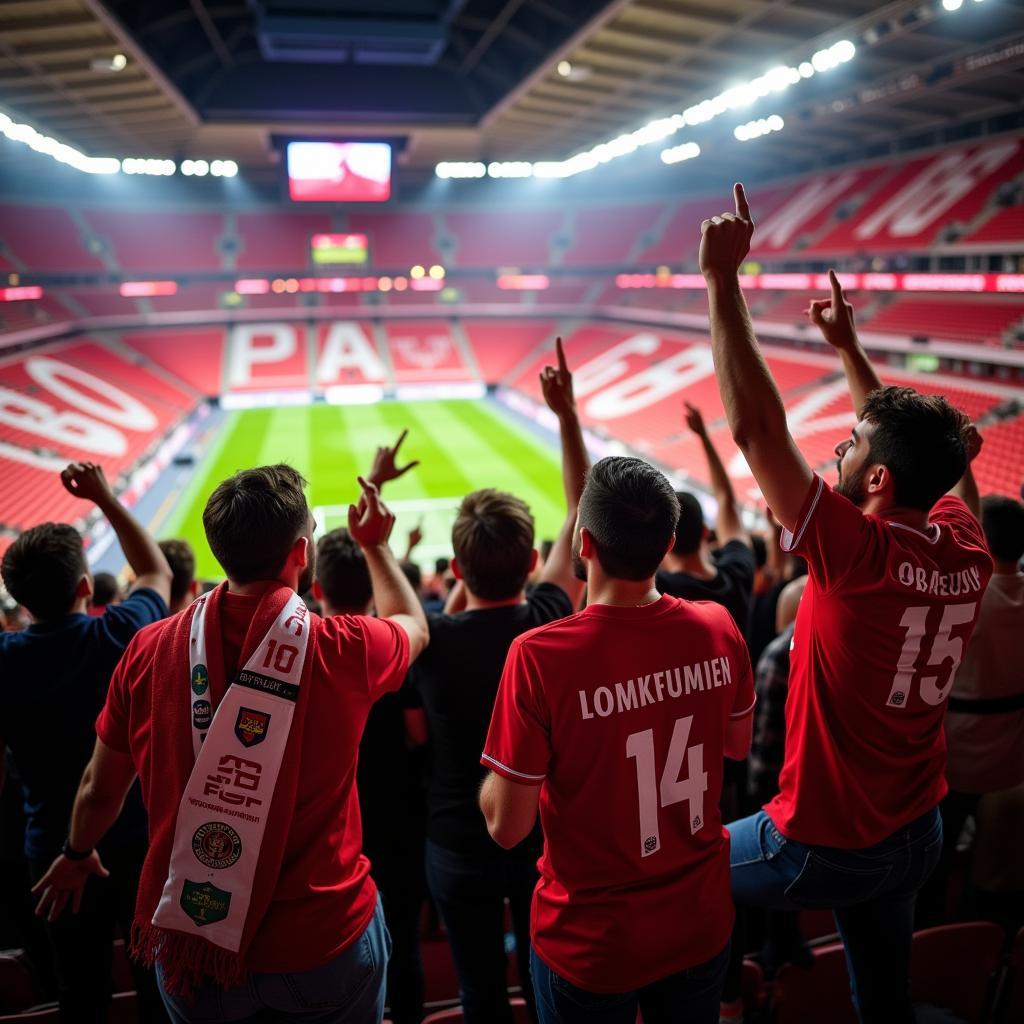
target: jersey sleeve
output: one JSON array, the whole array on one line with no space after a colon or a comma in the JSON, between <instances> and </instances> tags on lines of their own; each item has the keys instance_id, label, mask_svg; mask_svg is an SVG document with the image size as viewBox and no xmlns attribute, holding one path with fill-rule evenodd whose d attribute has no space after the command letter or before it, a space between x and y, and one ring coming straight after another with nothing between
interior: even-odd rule
<instances>
[{"instance_id":1,"label":"jersey sleeve","mask_svg":"<svg viewBox=\"0 0 1024 1024\"><path fill-rule=\"evenodd\" d=\"M981 525L961 498L954 495L944 495L935 505L929 515L929 522L943 526L951 530L961 544L987 549L987 545Z\"/></svg>"},{"instance_id":2,"label":"jersey sleeve","mask_svg":"<svg viewBox=\"0 0 1024 1024\"><path fill-rule=\"evenodd\" d=\"M501 680L481 761L485 767L512 781L527 785L540 785L546 777L551 755L549 720L537 668L518 638L510 648Z\"/></svg>"},{"instance_id":3,"label":"jersey sleeve","mask_svg":"<svg viewBox=\"0 0 1024 1024\"><path fill-rule=\"evenodd\" d=\"M103 615L96 619L97 626L101 629L104 640L117 654L124 650L139 630L168 616L170 612L162 598L156 591L148 588L141 588L134 591L121 603L108 606Z\"/></svg>"},{"instance_id":4,"label":"jersey sleeve","mask_svg":"<svg viewBox=\"0 0 1024 1024\"><path fill-rule=\"evenodd\" d=\"M735 660L739 673L733 705L730 715L730 720L741 719L753 713L756 701L754 681L754 675L747 645L734 621L730 618L730 623L733 632Z\"/></svg>"},{"instance_id":5,"label":"jersey sleeve","mask_svg":"<svg viewBox=\"0 0 1024 1024\"><path fill-rule=\"evenodd\" d=\"M355 616L344 615L325 619L320 641L323 645L322 654L329 668L337 667L337 671L353 673L353 648L360 649L365 694L371 702L400 687L409 670L409 639L404 629L390 620L361 615Z\"/></svg>"},{"instance_id":6,"label":"jersey sleeve","mask_svg":"<svg viewBox=\"0 0 1024 1024\"><path fill-rule=\"evenodd\" d=\"M794 530L783 530L781 544L783 550L805 558L812 575L823 591L828 591L847 575L861 562L865 547L869 542L868 520L852 502L829 487L819 475L815 474Z\"/></svg>"},{"instance_id":7,"label":"jersey sleeve","mask_svg":"<svg viewBox=\"0 0 1024 1024\"><path fill-rule=\"evenodd\" d=\"M131 668L135 660L135 652L136 644L133 640L116 666L107 691L106 701L95 723L96 736L107 746L123 754L130 754L130 701L129 680L132 676Z\"/></svg>"}]
</instances>

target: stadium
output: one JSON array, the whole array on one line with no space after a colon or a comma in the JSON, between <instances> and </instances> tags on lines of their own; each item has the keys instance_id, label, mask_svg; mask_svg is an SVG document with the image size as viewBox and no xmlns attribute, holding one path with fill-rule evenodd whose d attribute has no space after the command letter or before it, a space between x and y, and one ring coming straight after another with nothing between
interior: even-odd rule
<instances>
[{"instance_id":1,"label":"stadium","mask_svg":"<svg viewBox=\"0 0 1024 1024\"><path fill-rule=\"evenodd\" d=\"M836 0L411 0L214 3L209 0L10 0L0 6L0 556L41 523L69 523L81 534L89 577L110 573L124 590L142 575L117 522L60 477L68 464L101 464L117 501L153 539L188 541L204 588L237 578L214 553L203 511L219 484L240 471L284 462L302 474L315 539L346 527L380 449L403 437L399 461L416 463L384 489L395 524L390 543L424 598L445 604L464 496L491 487L527 502L537 541L558 544L566 514L567 428L549 392L559 338L587 459L641 459L694 498L724 547L720 458L743 533L771 543L778 511L734 409L754 378L724 385L722 342L713 333L702 234L734 209L733 182L743 182L754 230L737 277L798 458L837 493L845 493L837 456L860 412L847 361L807 310L839 289L856 311L856 335L880 382L946 400L974 425L982 447L968 467L985 502L1024 496L1024 9L1021 0ZM944 910L916 929L909 967L912 1000L964 1021L1024 1021L1024 878L989 850L976 800L946 844ZM124 926L114 946L112 1001L94 1016L75 1015L27 902L26 819L40 811L11 734L21 726L2 689L17 672L0 656L0 747L8 740L0 873L0 1021L151 1021L128 964ZM772 963L759 944L769 924L754 917L729 1021L881 1020L851 998L846 927L827 900L799 907L799 962ZM564 1020L534 1005L511 918L503 927L511 1003L497 1011L473 1009L466 961L428 861L424 892L415 902L419 1004L410 1011L390 978L385 1021ZM1015 690L956 696L996 701L983 715L1021 738L1020 614L1000 662L1017 664ZM9 630L40 627L5 576L4 615ZM265 1015L205 1019L374 1021L378 1015L306 1017L262 1006ZM1005 883L1004 920L993 921L985 868ZM771 588L771 554L750 586ZM705 436L688 425L685 402L699 410ZM61 791L70 802L89 751ZM1018 851L1019 822L998 840ZM409 768L432 794L430 767ZM556 981L565 962L540 953Z\"/></svg>"}]
</instances>

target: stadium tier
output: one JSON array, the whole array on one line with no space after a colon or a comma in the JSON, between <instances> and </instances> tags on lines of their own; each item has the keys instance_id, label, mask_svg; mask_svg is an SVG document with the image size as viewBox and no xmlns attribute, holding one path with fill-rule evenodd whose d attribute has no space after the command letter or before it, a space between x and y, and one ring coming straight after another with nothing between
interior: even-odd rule
<instances>
[{"instance_id":1,"label":"stadium tier","mask_svg":"<svg viewBox=\"0 0 1024 1024\"><path fill-rule=\"evenodd\" d=\"M0 368L0 460L7 485L0 500L0 525L17 529L36 519L74 515L74 504L54 482L53 470L69 459L102 458L116 476L127 472L205 398L256 392L311 392L355 385L382 387L476 382L502 385L540 404L539 372L551 362L554 335L561 333L575 374L577 401L587 427L705 485L704 459L696 439L681 425L682 398L700 407L745 502L760 500L753 481L727 430L707 340L702 335L653 328L564 322L448 318L380 322L341 320L312 327L299 323L275 322L239 325L229 330L205 327L136 331L34 349L6 359ZM833 448L854 422L852 405L834 358L768 346L765 357L783 395L794 436L811 465L827 472L835 462ZM1020 391L942 378L935 380L894 371L882 373L887 383L910 383L924 391L944 394L980 423L987 444L976 471L983 491L1014 494L1024 474L1024 424Z\"/></svg>"}]
</instances>

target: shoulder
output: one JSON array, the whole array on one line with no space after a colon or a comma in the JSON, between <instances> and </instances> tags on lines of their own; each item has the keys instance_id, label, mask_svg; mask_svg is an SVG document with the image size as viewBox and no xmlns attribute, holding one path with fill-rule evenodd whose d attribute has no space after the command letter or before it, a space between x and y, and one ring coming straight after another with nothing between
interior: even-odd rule
<instances>
[{"instance_id":1,"label":"shoulder","mask_svg":"<svg viewBox=\"0 0 1024 1024\"><path fill-rule=\"evenodd\" d=\"M538 584L527 597L527 603L531 611L535 615L539 614L549 618L560 618L570 615L573 611L572 602L565 590L556 584L548 582L543 582Z\"/></svg>"},{"instance_id":2,"label":"shoulder","mask_svg":"<svg viewBox=\"0 0 1024 1024\"><path fill-rule=\"evenodd\" d=\"M509 651L527 651L534 653L547 648L556 647L568 637L573 636L586 629L590 621L584 611L573 614L536 626L515 637Z\"/></svg>"},{"instance_id":3,"label":"shoulder","mask_svg":"<svg viewBox=\"0 0 1024 1024\"><path fill-rule=\"evenodd\" d=\"M169 616L169 609L161 596L155 591L149 588L141 588L131 592L120 604L109 606L103 616L113 616L117 618L130 618L149 622Z\"/></svg>"},{"instance_id":4,"label":"shoulder","mask_svg":"<svg viewBox=\"0 0 1024 1024\"><path fill-rule=\"evenodd\" d=\"M752 574L755 568L753 552L750 546L742 540L734 539L729 541L720 548L716 554L716 560L720 568L727 565L749 569Z\"/></svg>"}]
</instances>

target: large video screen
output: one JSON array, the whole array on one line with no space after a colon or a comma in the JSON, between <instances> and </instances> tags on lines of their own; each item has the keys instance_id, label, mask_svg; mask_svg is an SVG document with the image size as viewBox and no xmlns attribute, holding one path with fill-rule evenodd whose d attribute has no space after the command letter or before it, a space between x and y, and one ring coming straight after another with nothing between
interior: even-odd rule
<instances>
[{"instance_id":1,"label":"large video screen","mask_svg":"<svg viewBox=\"0 0 1024 1024\"><path fill-rule=\"evenodd\" d=\"M286 153L289 193L291 200L299 202L385 202L391 196L391 147L389 143L367 142L336 142L302 141L288 143Z\"/></svg>"}]
</instances>

